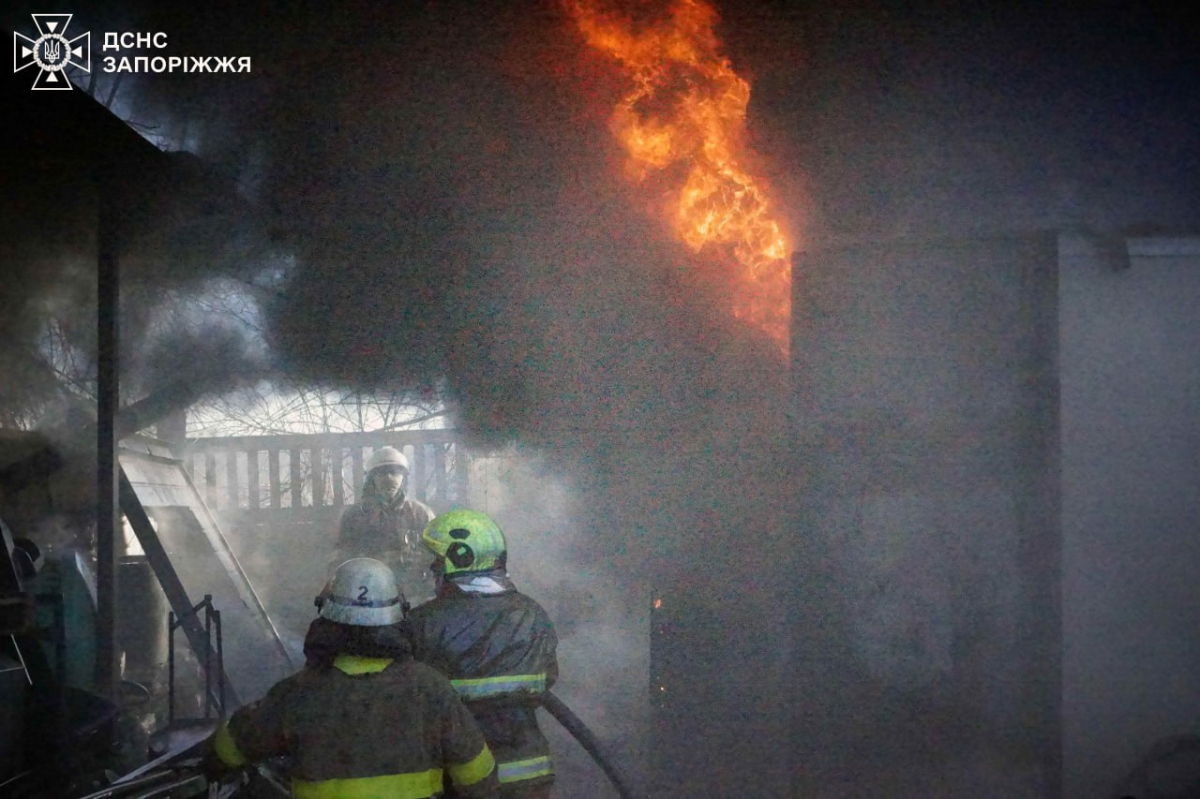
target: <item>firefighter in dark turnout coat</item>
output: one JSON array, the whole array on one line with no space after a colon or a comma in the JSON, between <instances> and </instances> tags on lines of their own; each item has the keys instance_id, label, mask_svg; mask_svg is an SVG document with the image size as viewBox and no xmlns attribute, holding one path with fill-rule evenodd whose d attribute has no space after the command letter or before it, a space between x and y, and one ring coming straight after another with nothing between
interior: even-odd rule
<instances>
[{"instance_id":1,"label":"firefighter in dark turnout coat","mask_svg":"<svg viewBox=\"0 0 1200 799\"><path fill-rule=\"evenodd\" d=\"M415 657L445 674L475 717L496 759L503 799L539 799L550 796L553 773L548 744L536 721L535 710L558 676L555 630L544 609L532 599L518 592L506 572L506 543L500 528L486 514L469 510L454 510L437 516L424 531L422 542L436 557L432 568L439 582L437 597L412 611L408 619Z\"/></svg>"},{"instance_id":2,"label":"firefighter in dark turnout coat","mask_svg":"<svg viewBox=\"0 0 1200 799\"><path fill-rule=\"evenodd\" d=\"M410 601L419 603L433 597L433 580L427 569L428 556L420 542L421 533L435 515L432 509L406 493L409 471L408 459L398 449L386 446L374 451L369 460L359 503L346 508L340 520L337 544L328 561L328 573L346 560L358 557L369 557L382 561L392 568L401 587Z\"/></svg>"},{"instance_id":3,"label":"firefighter in dark turnout coat","mask_svg":"<svg viewBox=\"0 0 1200 799\"><path fill-rule=\"evenodd\" d=\"M341 564L322 596L321 621L326 627L327 656L312 661L304 670L276 684L262 700L236 711L211 739L208 760L210 773L287 754L293 765L292 793L298 799L362 799L366 797L397 799L426 799L445 795L444 777L448 776L457 795L474 799L496 799L498 787L494 758L473 718L443 675L411 657L408 640L401 627L403 601L390 568L380 562L362 557Z\"/></svg>"}]
</instances>

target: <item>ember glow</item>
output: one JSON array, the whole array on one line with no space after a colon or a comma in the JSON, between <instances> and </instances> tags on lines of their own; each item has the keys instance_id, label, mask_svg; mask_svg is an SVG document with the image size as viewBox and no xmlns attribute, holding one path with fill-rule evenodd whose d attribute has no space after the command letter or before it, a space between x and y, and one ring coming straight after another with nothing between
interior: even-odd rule
<instances>
[{"instance_id":1,"label":"ember glow","mask_svg":"<svg viewBox=\"0 0 1200 799\"><path fill-rule=\"evenodd\" d=\"M568 0L568 7L588 45L618 60L633 84L611 117L611 129L629 154L627 167L630 178L640 182L657 173L671 180L667 215L675 232L693 250L721 260L735 273L730 300L733 315L764 330L786 355L790 306L790 248L779 221L773 215L761 180L756 180L746 163L748 154L743 142L750 87L732 68L714 33L715 11L702 0L676 0L659 21L643 25L601 7L602 0Z\"/></svg>"}]
</instances>

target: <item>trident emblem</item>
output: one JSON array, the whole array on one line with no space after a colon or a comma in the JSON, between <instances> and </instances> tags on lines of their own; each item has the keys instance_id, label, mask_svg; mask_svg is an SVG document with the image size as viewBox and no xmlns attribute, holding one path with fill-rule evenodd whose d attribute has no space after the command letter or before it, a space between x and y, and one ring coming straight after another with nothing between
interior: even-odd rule
<instances>
[{"instance_id":1,"label":"trident emblem","mask_svg":"<svg viewBox=\"0 0 1200 799\"><path fill-rule=\"evenodd\" d=\"M71 39L66 37L66 30L72 18L73 14L32 14L38 34L37 38L31 38L14 32L14 72L19 72L31 66L38 66L38 73L31 87L35 90L72 90L72 85L65 72L68 66L73 66L85 72L90 72L90 33L85 33Z\"/></svg>"}]
</instances>

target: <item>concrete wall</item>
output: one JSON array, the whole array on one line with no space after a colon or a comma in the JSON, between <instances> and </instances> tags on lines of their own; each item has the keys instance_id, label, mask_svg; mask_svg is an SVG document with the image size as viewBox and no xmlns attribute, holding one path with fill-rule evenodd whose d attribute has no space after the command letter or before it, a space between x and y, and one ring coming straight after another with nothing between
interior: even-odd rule
<instances>
[{"instance_id":1,"label":"concrete wall","mask_svg":"<svg viewBox=\"0 0 1200 799\"><path fill-rule=\"evenodd\" d=\"M1111 239L1063 236L1044 238L880 243L819 249L797 259L793 349L798 447L805 476L804 546L795 570L804 580L793 618L796 684L807 687L795 706L798 796L1061 796L1071 799L1172 794L1127 781L1158 741L1200 731L1200 239ZM1179 785L1200 769L1181 755L1167 771Z\"/></svg>"},{"instance_id":2,"label":"concrete wall","mask_svg":"<svg viewBox=\"0 0 1200 799\"><path fill-rule=\"evenodd\" d=\"M800 454L807 472L804 550L795 571L807 581L794 618L798 695L794 728L799 751L795 795L826 797L1050 797L1058 795L1058 615L1057 397L1055 380L1057 241L1052 235L1009 238L887 242L819 249L796 258L793 355Z\"/></svg>"},{"instance_id":3,"label":"concrete wall","mask_svg":"<svg viewBox=\"0 0 1200 799\"><path fill-rule=\"evenodd\" d=\"M1200 240L1130 240L1129 269L1120 269L1122 257L1113 244L1080 238L1063 238L1060 265L1064 679L1063 685L1065 797L1077 799L1112 796L1118 780L1134 768L1157 739L1181 733L1200 734Z\"/></svg>"}]
</instances>

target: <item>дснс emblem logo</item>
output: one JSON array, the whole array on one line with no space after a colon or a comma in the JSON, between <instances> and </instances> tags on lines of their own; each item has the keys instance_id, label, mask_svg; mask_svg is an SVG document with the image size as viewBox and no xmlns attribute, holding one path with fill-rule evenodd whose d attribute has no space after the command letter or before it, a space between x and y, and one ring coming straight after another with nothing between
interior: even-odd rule
<instances>
[{"instance_id":1,"label":"\u0434\u0441\u043d\u0441 emblem logo","mask_svg":"<svg viewBox=\"0 0 1200 799\"><path fill-rule=\"evenodd\" d=\"M90 32L86 32L72 39L67 39L67 29L73 14L31 14L39 36L35 39L14 32L14 73L36 65L39 69L32 86L33 90L72 90L72 85L63 71L69 64L90 73Z\"/></svg>"}]
</instances>

